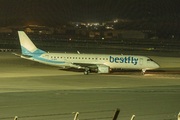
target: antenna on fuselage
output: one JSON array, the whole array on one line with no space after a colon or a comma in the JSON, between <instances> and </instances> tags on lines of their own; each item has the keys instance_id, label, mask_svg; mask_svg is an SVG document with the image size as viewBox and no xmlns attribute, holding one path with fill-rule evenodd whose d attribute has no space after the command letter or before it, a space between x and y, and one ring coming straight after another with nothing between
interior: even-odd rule
<instances>
[{"instance_id":1,"label":"antenna on fuselage","mask_svg":"<svg viewBox=\"0 0 180 120\"><path fill-rule=\"evenodd\" d=\"M77 51L78 54L81 54L79 53L81 52Z\"/></svg>"}]
</instances>

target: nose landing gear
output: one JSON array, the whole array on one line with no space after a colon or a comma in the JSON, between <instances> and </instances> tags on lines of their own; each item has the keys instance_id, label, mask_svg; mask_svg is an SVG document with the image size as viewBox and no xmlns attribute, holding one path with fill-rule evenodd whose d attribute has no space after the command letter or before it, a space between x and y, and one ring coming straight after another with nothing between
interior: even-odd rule
<instances>
[{"instance_id":1,"label":"nose landing gear","mask_svg":"<svg viewBox=\"0 0 180 120\"><path fill-rule=\"evenodd\" d=\"M146 69L142 69L142 70L141 74L144 75L146 71Z\"/></svg>"},{"instance_id":2,"label":"nose landing gear","mask_svg":"<svg viewBox=\"0 0 180 120\"><path fill-rule=\"evenodd\" d=\"M90 69L87 67L86 66L84 73L84 75L88 75L89 72L90 74Z\"/></svg>"}]
</instances>

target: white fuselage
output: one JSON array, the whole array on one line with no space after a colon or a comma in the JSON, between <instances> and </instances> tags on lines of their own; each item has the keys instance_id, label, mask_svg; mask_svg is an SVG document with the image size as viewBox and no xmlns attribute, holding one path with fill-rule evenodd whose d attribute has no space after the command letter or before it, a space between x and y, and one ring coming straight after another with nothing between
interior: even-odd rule
<instances>
[{"instance_id":1,"label":"white fuselage","mask_svg":"<svg viewBox=\"0 0 180 120\"><path fill-rule=\"evenodd\" d=\"M21 57L26 59L35 61L46 64L65 68L66 67L82 68L85 69L84 74L87 75L93 69L94 69L99 73L109 73L110 68L112 69L116 68L127 69L142 69L143 74L147 69L154 69L159 68L159 65L149 58L144 56L132 55L113 55L93 54L80 54L78 51L78 54L60 53L46 53L46 52L42 50L37 48L24 31L18 31L19 38L21 46L22 53Z\"/></svg>"},{"instance_id":2,"label":"white fuselage","mask_svg":"<svg viewBox=\"0 0 180 120\"><path fill-rule=\"evenodd\" d=\"M33 60L42 63L56 66L63 67L70 66L68 67L83 68L78 65L79 64L87 64L102 65L109 66L109 68L113 68L132 69L154 69L159 67L160 66L149 58L144 56L130 55L111 55L93 54L79 54L61 53L45 53L40 55L35 55L31 58L25 58L28 59Z\"/></svg>"}]
</instances>

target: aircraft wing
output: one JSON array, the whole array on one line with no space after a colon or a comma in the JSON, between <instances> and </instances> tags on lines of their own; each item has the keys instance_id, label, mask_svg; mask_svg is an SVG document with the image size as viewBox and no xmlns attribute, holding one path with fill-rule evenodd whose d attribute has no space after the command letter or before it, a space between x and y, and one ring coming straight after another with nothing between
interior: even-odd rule
<instances>
[{"instance_id":1,"label":"aircraft wing","mask_svg":"<svg viewBox=\"0 0 180 120\"><path fill-rule=\"evenodd\" d=\"M94 68L98 68L100 66L107 66L103 64L96 64L82 63L71 63L74 65L82 67Z\"/></svg>"},{"instance_id":2,"label":"aircraft wing","mask_svg":"<svg viewBox=\"0 0 180 120\"><path fill-rule=\"evenodd\" d=\"M97 68L98 67L97 64L93 64L85 63L73 63L71 64L76 65L82 67Z\"/></svg>"},{"instance_id":3,"label":"aircraft wing","mask_svg":"<svg viewBox=\"0 0 180 120\"><path fill-rule=\"evenodd\" d=\"M73 65L77 67L78 65L78 67L82 67L85 68L84 74L87 75L89 73L89 69L93 70L94 69L96 71L98 71L98 73L109 73L109 66L108 66L104 64L95 64L81 63L73 63Z\"/></svg>"}]
</instances>

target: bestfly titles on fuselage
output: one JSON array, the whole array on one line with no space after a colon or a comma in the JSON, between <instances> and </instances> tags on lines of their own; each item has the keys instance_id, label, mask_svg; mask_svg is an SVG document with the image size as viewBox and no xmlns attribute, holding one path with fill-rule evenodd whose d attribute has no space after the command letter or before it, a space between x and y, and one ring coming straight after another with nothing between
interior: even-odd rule
<instances>
[{"instance_id":1,"label":"bestfly titles on fuselage","mask_svg":"<svg viewBox=\"0 0 180 120\"><path fill-rule=\"evenodd\" d=\"M133 65L137 65L138 59L139 58L129 57L131 56L127 57L114 57L110 56L110 62L113 63L132 63Z\"/></svg>"}]
</instances>

